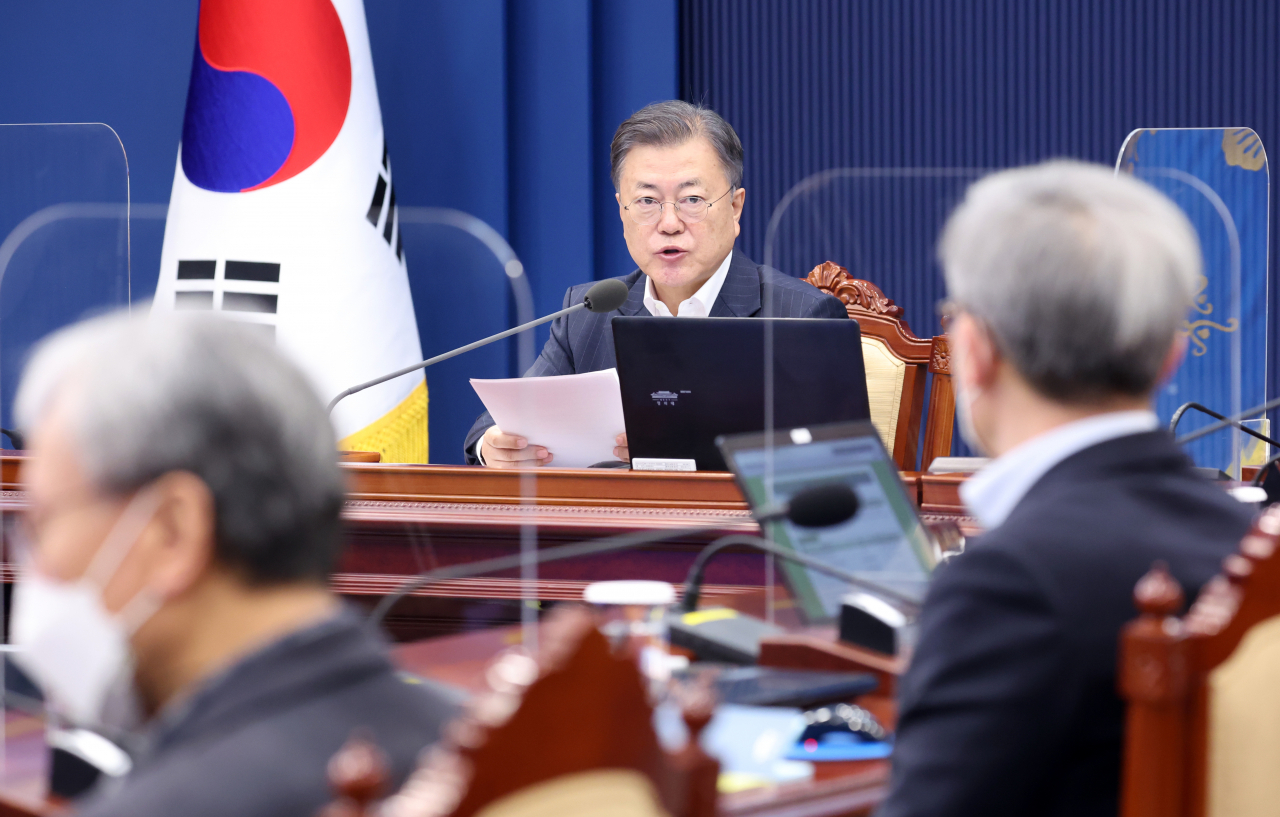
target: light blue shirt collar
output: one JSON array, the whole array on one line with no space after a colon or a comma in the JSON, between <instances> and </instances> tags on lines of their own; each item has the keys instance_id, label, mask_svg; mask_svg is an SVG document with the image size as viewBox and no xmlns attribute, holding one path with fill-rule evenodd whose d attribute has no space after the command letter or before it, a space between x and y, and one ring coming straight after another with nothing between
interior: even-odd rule
<instances>
[{"instance_id":1,"label":"light blue shirt collar","mask_svg":"<svg viewBox=\"0 0 1280 817\"><path fill-rule=\"evenodd\" d=\"M1157 416L1151 411L1135 410L1101 414L1068 423L1025 441L984 467L959 487L961 497L967 509L987 530L1001 525L1039 479L1055 466L1072 455L1092 446L1113 439L1154 430L1160 425Z\"/></svg>"}]
</instances>

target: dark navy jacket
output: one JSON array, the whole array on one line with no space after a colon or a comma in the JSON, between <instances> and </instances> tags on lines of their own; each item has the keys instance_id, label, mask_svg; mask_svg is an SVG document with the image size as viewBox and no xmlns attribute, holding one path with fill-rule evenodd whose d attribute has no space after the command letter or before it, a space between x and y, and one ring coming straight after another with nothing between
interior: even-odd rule
<instances>
[{"instance_id":1,"label":"dark navy jacket","mask_svg":"<svg viewBox=\"0 0 1280 817\"><path fill-rule=\"evenodd\" d=\"M1247 532L1253 513L1218 486L1199 476L1168 434L1160 430L1104 442L1072 455L1045 474L1000 526L970 542L965 553L939 569L925 601L917 650L899 688L900 719L893 759L892 790L878 817L1113 815L1117 814L1124 708L1115 688L1119 633L1137 615L1132 600L1134 586L1156 560L1164 560L1191 599Z\"/></svg>"},{"instance_id":2,"label":"dark navy jacket","mask_svg":"<svg viewBox=\"0 0 1280 817\"><path fill-rule=\"evenodd\" d=\"M768 317L813 318L845 318L847 312L842 302L805 282L754 262L735 249L721 290L709 313L709 317L764 317L763 298L770 297ZM581 310L552 322L550 336L539 357L524 375L529 376L565 375L610 369L616 366L611 323L615 316L650 315L643 303L647 277L638 269L620 279L629 287L629 297L617 311L602 314ZM486 411L477 420L465 438L464 449L467 464L478 464L474 445L494 422ZM581 303L586 292L595 282L573 286L566 292L563 307Z\"/></svg>"},{"instance_id":3,"label":"dark navy jacket","mask_svg":"<svg viewBox=\"0 0 1280 817\"><path fill-rule=\"evenodd\" d=\"M83 817L224 817L313 817L332 797L326 777L327 762L358 729L386 752L397 789L413 768L420 750L435 741L454 708L441 691L400 674L389 662L384 641L365 627L361 615L346 610L338 616L287 637L242 660L159 718L131 772L118 786L91 795L77 813Z\"/></svg>"}]
</instances>

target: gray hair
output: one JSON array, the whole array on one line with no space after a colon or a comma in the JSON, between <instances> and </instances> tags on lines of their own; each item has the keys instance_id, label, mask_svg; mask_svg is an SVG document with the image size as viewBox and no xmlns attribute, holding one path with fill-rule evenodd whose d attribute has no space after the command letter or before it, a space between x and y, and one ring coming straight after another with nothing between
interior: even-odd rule
<instances>
[{"instance_id":1,"label":"gray hair","mask_svg":"<svg viewBox=\"0 0 1280 817\"><path fill-rule=\"evenodd\" d=\"M611 178L615 189L619 188L623 162L631 149L637 146L668 147L679 146L697 136L704 136L716 152L731 188L741 188L743 173L743 147L735 131L721 116L711 109L678 100L669 100L648 105L633 114L618 127L611 144Z\"/></svg>"},{"instance_id":2,"label":"gray hair","mask_svg":"<svg viewBox=\"0 0 1280 817\"><path fill-rule=\"evenodd\" d=\"M1089 403L1117 395L1140 396L1153 391L1168 352L1187 315L1201 279L1201 257L1196 233L1181 209L1154 188L1130 176L1118 176L1106 167L1067 161L1056 161L994 174L973 185L944 228L939 251L950 297L964 310L985 322L1001 351L1035 390L1063 403Z\"/></svg>"},{"instance_id":3,"label":"gray hair","mask_svg":"<svg viewBox=\"0 0 1280 817\"><path fill-rule=\"evenodd\" d=\"M298 367L286 359L257 327L210 316L175 314L131 317L117 314L92 319L57 332L40 343L24 373L14 406L20 428L30 430L56 406L68 423L89 480L109 494L128 494L168 472L187 471L201 478L212 493L216 515L216 558L255 583L326 579L335 566L341 540L340 515L344 492L334 433L317 394Z\"/></svg>"}]
</instances>

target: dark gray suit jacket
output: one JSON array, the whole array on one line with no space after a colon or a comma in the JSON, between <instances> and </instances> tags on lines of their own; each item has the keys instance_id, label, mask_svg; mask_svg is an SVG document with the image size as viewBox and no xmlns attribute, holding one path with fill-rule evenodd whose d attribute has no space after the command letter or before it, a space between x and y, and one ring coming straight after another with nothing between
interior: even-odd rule
<instances>
[{"instance_id":1,"label":"dark gray suit jacket","mask_svg":"<svg viewBox=\"0 0 1280 817\"><path fill-rule=\"evenodd\" d=\"M892 764L892 792L876 817L1115 817L1118 807L1124 708L1116 690L1119 635L1124 624L1137 616L1132 599L1135 584L1157 560L1165 561L1190 598L1215 574L1249 528L1253 511L1198 474L1167 432L1157 430L1106 441L1072 455L1044 474L1001 525L969 542L966 552L938 569L924 604L918 646L898 689L900 714Z\"/></svg>"},{"instance_id":2,"label":"dark gray suit jacket","mask_svg":"<svg viewBox=\"0 0 1280 817\"><path fill-rule=\"evenodd\" d=\"M357 729L385 751L396 789L413 769L420 750L434 742L455 708L441 691L403 675L391 665L384 641L366 627L362 616L346 609L337 617L297 632L245 658L157 720L136 756L134 770L117 786L92 794L77 813L81 817L223 817L313 817L332 797L326 778L327 763Z\"/></svg>"},{"instance_id":3,"label":"dark gray suit jacket","mask_svg":"<svg viewBox=\"0 0 1280 817\"><path fill-rule=\"evenodd\" d=\"M766 295L771 299L768 317L811 318L845 318L848 313L840 300L817 289L810 284L754 262L735 248L722 289L709 313L709 317L765 317L762 304ZM616 311L602 314L581 310L551 322L551 334L540 355L524 376L545 376L583 373L614 368L616 364L611 323L615 316L650 315L643 303L647 277L638 269L620 279L627 285L630 293L626 302ZM478 464L474 449L480 437L495 423L486 411L477 420L464 441L464 451L467 464ZM595 282L573 286L566 292L563 307L581 303L587 291Z\"/></svg>"}]
</instances>

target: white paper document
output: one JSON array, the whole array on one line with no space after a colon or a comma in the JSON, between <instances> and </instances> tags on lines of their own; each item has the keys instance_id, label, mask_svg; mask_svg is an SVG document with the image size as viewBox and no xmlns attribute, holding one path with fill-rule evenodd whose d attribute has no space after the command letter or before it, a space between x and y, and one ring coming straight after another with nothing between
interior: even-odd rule
<instances>
[{"instance_id":1,"label":"white paper document","mask_svg":"<svg viewBox=\"0 0 1280 817\"><path fill-rule=\"evenodd\" d=\"M544 447L554 456L550 467L587 467L603 461L615 460L616 437L625 430L619 382L615 368L583 374L505 379L470 379L472 385L499 428L508 433L525 437L530 444Z\"/></svg>"}]
</instances>

